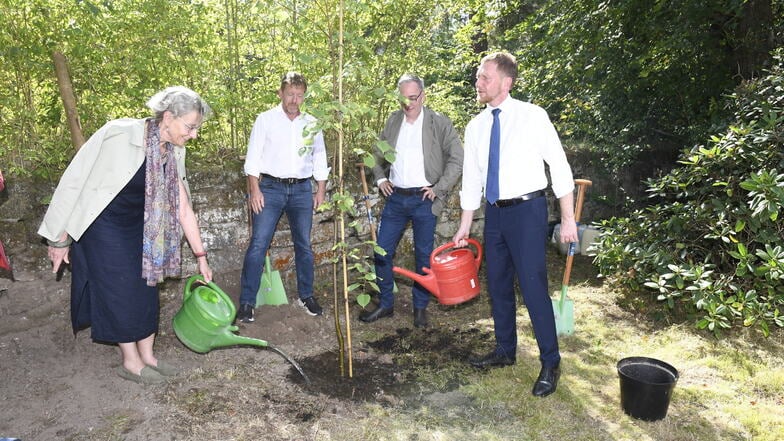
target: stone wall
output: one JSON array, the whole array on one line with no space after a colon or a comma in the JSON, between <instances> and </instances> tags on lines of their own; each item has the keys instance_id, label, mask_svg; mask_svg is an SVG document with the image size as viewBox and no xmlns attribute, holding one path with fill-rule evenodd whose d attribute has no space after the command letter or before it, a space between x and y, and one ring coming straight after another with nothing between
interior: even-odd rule
<instances>
[{"instance_id":1,"label":"stone wall","mask_svg":"<svg viewBox=\"0 0 784 441\"><path fill-rule=\"evenodd\" d=\"M210 262L215 271L230 271L240 269L249 238L248 214L245 202L246 180L241 170L241 164L234 164L226 169L218 170L195 170L188 173L194 207L197 214L204 242L210 254ZM355 214L345 214L346 240L350 248L361 247L363 242L370 240L370 226L358 171L350 170L346 177L346 186L355 199ZM317 270L318 279L331 278L335 225L333 212L316 212L314 216L312 242ZM285 215L281 219L270 249L271 260L275 269L280 271L287 287L296 287L294 254L288 222ZM438 221L435 242L439 245L449 241L456 230L460 216L458 195L455 191ZM409 228L398 247L399 264L413 267L413 237ZM376 187L369 183L370 193L368 197L373 223L378 221L383 204ZM195 261L188 252L183 252L183 274L190 274L196 270ZM480 234L481 223L474 225L475 234ZM328 187L328 197L333 192L332 181ZM369 247L364 247L368 257L373 253ZM356 226L350 227L353 222Z\"/></svg>"},{"instance_id":2,"label":"stone wall","mask_svg":"<svg viewBox=\"0 0 784 441\"><path fill-rule=\"evenodd\" d=\"M197 213L204 241L210 253L210 261L215 271L228 271L240 269L249 238L248 216L245 201L246 181L239 163L222 170L194 170L189 173L189 180L192 188L194 209ZM317 271L317 280L331 280L331 262L335 233L334 213L314 213L312 241ZM371 239L368 219L358 171L351 168L345 175L346 186L355 199L355 214L345 216L346 232L346 241L352 249ZM293 248L287 218L283 215L269 250L274 269L279 270L288 288L296 286ZM446 205L437 222L435 245L439 246L450 241L458 226L461 214L458 189L452 192ZM413 270L413 236L410 227L404 235L397 252L396 264ZM374 224L379 220L384 200L373 183L369 182L369 200ZM602 207L589 196L605 186L596 182L586 201L583 217L584 222L590 222L595 211ZM550 223L556 223L560 220L557 200L548 192ZM481 238L483 223L483 209L475 212L475 219L472 229L472 237ZM184 252L184 274L191 274L196 270L195 261L188 252ZM582 166L575 168L575 177L587 177ZM328 189L328 198L332 191L332 180ZM373 253L367 246L366 252L369 257ZM356 228L348 227L352 222L356 222Z\"/></svg>"},{"instance_id":3,"label":"stone wall","mask_svg":"<svg viewBox=\"0 0 784 441\"><path fill-rule=\"evenodd\" d=\"M242 165L238 160L221 168L189 168L189 179L194 207L213 270L217 273L236 271L241 268L249 237L248 215L245 201L246 180L242 172ZM43 270L49 267L45 247L36 232L56 183L8 177L7 189L0 194L0 237L12 259L15 272ZM332 213L315 213L312 237L317 269L317 283L331 283L332 266L331 261L335 230ZM345 181L356 202L354 215L345 217L347 243L352 248L361 247L362 242L370 240L370 230L358 171L354 168L347 171ZM274 268L280 271L287 287L296 287L293 249L288 223L284 214L269 250ZM590 162L571 157L575 177L593 178L594 185L589 191L582 220L587 223L601 215L603 204L602 194L617 189L617 183L590 177ZM457 188L451 195L437 223L435 246L449 242L457 227L460 219L459 198ZM412 234L409 228L400 243L396 260L396 265L413 269ZM376 187L369 182L371 211L374 221L378 220L384 202ZM196 273L196 264L188 246L183 246L183 275ZM481 238L483 212L480 208L475 214L472 237ZM557 201L548 193L551 224L559 220ZM362 251L370 255L373 251L368 247ZM356 222L356 228L348 227L352 222ZM328 186L328 197L333 189Z\"/></svg>"}]
</instances>

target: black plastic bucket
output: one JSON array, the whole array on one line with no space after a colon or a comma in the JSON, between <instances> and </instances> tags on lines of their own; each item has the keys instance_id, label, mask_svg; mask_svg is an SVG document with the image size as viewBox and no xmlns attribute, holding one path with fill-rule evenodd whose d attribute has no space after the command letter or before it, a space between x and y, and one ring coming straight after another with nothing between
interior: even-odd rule
<instances>
[{"instance_id":1,"label":"black plastic bucket","mask_svg":"<svg viewBox=\"0 0 784 441\"><path fill-rule=\"evenodd\" d=\"M624 412L634 418L649 421L655 421L663 419L667 413L672 393L678 378L678 371L671 365L662 361L646 357L629 357L618 361L617 368L620 380L621 396L621 402Z\"/></svg>"}]
</instances>

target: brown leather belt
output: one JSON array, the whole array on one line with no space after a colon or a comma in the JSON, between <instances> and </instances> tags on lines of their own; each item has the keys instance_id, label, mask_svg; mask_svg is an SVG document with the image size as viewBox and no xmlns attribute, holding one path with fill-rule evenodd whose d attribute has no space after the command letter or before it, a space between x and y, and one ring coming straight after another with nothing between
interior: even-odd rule
<instances>
[{"instance_id":1,"label":"brown leather belt","mask_svg":"<svg viewBox=\"0 0 784 441\"><path fill-rule=\"evenodd\" d=\"M310 178L280 178L266 174L262 173L261 175L264 179L268 179L277 182L291 185L292 184L296 184L305 182Z\"/></svg>"},{"instance_id":2,"label":"brown leather belt","mask_svg":"<svg viewBox=\"0 0 784 441\"><path fill-rule=\"evenodd\" d=\"M546 192L543 190L539 190L511 199L497 200L493 205L497 207L502 208L516 205L523 202L544 196Z\"/></svg>"}]
</instances>

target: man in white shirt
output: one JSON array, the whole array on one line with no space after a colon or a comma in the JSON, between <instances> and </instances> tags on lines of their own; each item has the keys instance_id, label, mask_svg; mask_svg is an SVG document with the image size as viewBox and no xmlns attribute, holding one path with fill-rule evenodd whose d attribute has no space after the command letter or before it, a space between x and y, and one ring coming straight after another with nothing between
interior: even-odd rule
<instances>
[{"instance_id":1,"label":"man in white shirt","mask_svg":"<svg viewBox=\"0 0 784 441\"><path fill-rule=\"evenodd\" d=\"M560 374L560 358L552 304L549 296L545 255L548 226L547 202L544 191L548 184L544 163L549 166L553 192L559 201L561 220L561 241L577 242L577 226L574 218L573 199L574 183L571 170L557 134L545 111L540 107L514 99L509 94L517 75L517 62L511 54L500 52L484 56L477 73L476 88L479 102L488 106L468 123L465 133L465 154L461 196L462 217L460 225L452 240L459 246L466 246L474 211L479 208L483 192L487 201L485 208L484 241L489 294L491 299L496 341L495 349L483 357L470 361L476 367L505 366L515 364L517 343L516 326L516 299L514 280L516 274L529 313L540 354L541 370L532 390L533 395L543 397L555 392Z\"/></svg>"},{"instance_id":2,"label":"man in white shirt","mask_svg":"<svg viewBox=\"0 0 784 441\"><path fill-rule=\"evenodd\" d=\"M390 164L379 149L375 151L376 163L373 172L380 190L387 198L381 217L377 238L378 245L386 251L386 255L375 254L375 268L380 294L380 302L375 310L362 312L359 317L362 322L372 322L384 317L392 316L394 311L393 282L393 260L397 246L409 221L412 223L416 269L419 274L423 274L422 267L429 267L429 259L433 249L436 220L450 191L458 181L462 168L463 152L459 137L449 118L424 106L425 95L423 79L406 73L398 81L398 89L401 99L401 109L391 114L379 139L388 142L395 152L394 161ZM414 326L420 328L428 326L426 310L431 295L419 284L415 282L412 292L413 298Z\"/></svg>"},{"instance_id":3,"label":"man in white shirt","mask_svg":"<svg viewBox=\"0 0 784 441\"><path fill-rule=\"evenodd\" d=\"M282 77L278 94L281 104L259 115L252 128L244 168L248 179L249 195L248 203L253 213L253 226L251 239L244 259L241 281L240 306L236 319L246 323L254 322L254 309L266 254L281 216L285 212L288 220L294 245L299 303L311 316L322 315L322 309L313 294L314 260L310 238L314 209L324 202L329 171L322 131L312 132L317 119L300 111L307 88L306 79L299 73L289 72ZM311 177L316 181L317 189L313 194Z\"/></svg>"}]
</instances>

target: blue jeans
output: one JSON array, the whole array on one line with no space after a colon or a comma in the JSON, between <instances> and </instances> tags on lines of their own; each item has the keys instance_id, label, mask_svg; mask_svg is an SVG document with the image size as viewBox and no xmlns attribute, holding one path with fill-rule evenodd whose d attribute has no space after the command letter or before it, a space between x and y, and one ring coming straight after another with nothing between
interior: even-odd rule
<instances>
[{"instance_id":1,"label":"blue jeans","mask_svg":"<svg viewBox=\"0 0 784 441\"><path fill-rule=\"evenodd\" d=\"M413 195L404 195L397 193L393 193L388 197L382 213L381 220L378 230L377 241L378 245L386 251L385 257L375 253L375 270L380 291L380 307L387 308L392 308L394 304L393 288L394 284L392 267L397 246L410 219L413 229L416 272L423 275L422 266L429 267L429 262L433 247L436 222L436 216L432 214L432 201L426 198L423 202L421 193ZM412 290L414 308L421 309L426 308L430 300L430 293L419 284L415 283Z\"/></svg>"},{"instance_id":2,"label":"blue jeans","mask_svg":"<svg viewBox=\"0 0 784 441\"><path fill-rule=\"evenodd\" d=\"M253 215L252 235L244 258L241 281L240 305L249 304L255 306L266 255L281 216L285 211L289 224L294 245L298 295L303 300L313 296L314 266L314 258L310 240L313 217L313 203L312 186L309 180L301 183L291 184L276 182L270 179L262 179L259 186L264 198L264 206L260 213Z\"/></svg>"}]
</instances>

